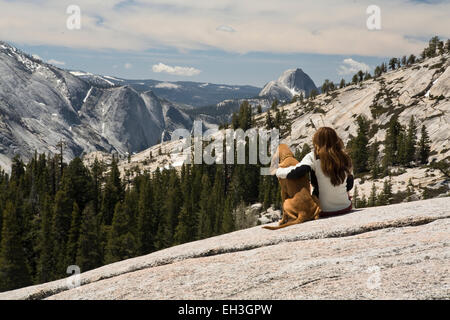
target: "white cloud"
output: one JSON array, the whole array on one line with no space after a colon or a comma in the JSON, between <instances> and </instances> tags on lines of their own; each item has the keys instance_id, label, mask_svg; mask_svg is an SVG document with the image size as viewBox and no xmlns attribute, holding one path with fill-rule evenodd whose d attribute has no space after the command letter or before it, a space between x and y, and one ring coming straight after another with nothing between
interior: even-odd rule
<instances>
[{"instance_id":1,"label":"white cloud","mask_svg":"<svg viewBox=\"0 0 450 320\"><path fill-rule=\"evenodd\" d=\"M124 64L124 68L127 69L131 69L132 68L132 64L127 62L127 63Z\"/></svg>"},{"instance_id":2,"label":"white cloud","mask_svg":"<svg viewBox=\"0 0 450 320\"><path fill-rule=\"evenodd\" d=\"M35 1L1 1L0 22L0 39L30 45L52 45L76 48L130 50L139 51L157 48L173 48L181 52L199 49L213 49L239 53L256 52L340 54L345 55L394 56L412 53L418 55L430 37L436 34L449 39L448 14L450 10L450 1L429 4L403 0L378 0L377 4L381 10L381 31L369 31L366 26L366 4L348 0L297 1L293 0L268 1L254 0L241 1L235 0L212 1L208 0L140 0L126 6L116 5L124 0L99 1L76 0L82 11L82 24L80 30L73 31L67 30L65 22L67 18L64 1L57 0ZM240 32L230 33L232 29Z\"/></svg>"},{"instance_id":3,"label":"white cloud","mask_svg":"<svg viewBox=\"0 0 450 320\"><path fill-rule=\"evenodd\" d=\"M47 61L49 64L58 65L65 65L66 63L62 61L59 61L54 59L50 59Z\"/></svg>"},{"instance_id":4,"label":"white cloud","mask_svg":"<svg viewBox=\"0 0 450 320\"><path fill-rule=\"evenodd\" d=\"M370 66L362 62L360 62L356 61L351 58L348 58L343 60L343 65L340 65L338 70L338 74L341 75L345 75L354 74L361 70L361 71L365 72L369 72L371 70Z\"/></svg>"},{"instance_id":5,"label":"white cloud","mask_svg":"<svg viewBox=\"0 0 450 320\"><path fill-rule=\"evenodd\" d=\"M167 73L172 75L185 76L193 76L197 75L202 71L192 67L171 66L166 65L162 63L160 63L152 66L152 68L153 72L160 73Z\"/></svg>"},{"instance_id":6,"label":"white cloud","mask_svg":"<svg viewBox=\"0 0 450 320\"><path fill-rule=\"evenodd\" d=\"M232 33L237 31L230 26L226 25L221 25L216 28L217 31L229 32Z\"/></svg>"},{"instance_id":7,"label":"white cloud","mask_svg":"<svg viewBox=\"0 0 450 320\"><path fill-rule=\"evenodd\" d=\"M164 82L162 83L157 83L159 84L155 85L155 88L159 88L172 89L179 89L180 87L179 85L172 83Z\"/></svg>"}]
</instances>

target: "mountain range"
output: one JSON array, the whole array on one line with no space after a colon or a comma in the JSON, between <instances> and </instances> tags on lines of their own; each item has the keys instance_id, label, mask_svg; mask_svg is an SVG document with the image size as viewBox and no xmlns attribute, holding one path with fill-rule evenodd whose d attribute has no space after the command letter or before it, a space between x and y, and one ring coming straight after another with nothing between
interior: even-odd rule
<instances>
[{"instance_id":1,"label":"mountain range","mask_svg":"<svg viewBox=\"0 0 450 320\"><path fill-rule=\"evenodd\" d=\"M314 85L308 76L299 69L286 71L277 82L278 85L262 89L251 86L240 86L180 81L176 82L167 82L155 80L130 80L79 71L73 71L61 69L25 53L5 42L0 42L0 166L8 171L12 158L17 154L27 160L35 153L54 153L58 151L57 144L62 141L65 143L65 157L69 160L77 156L94 151L115 152L122 154L139 152L169 138L171 132L177 128L191 129L194 119L202 119L206 128L228 121L243 101L248 99L253 106L260 105L266 110L273 99L291 98L282 92L308 92Z\"/></svg>"},{"instance_id":2,"label":"mountain range","mask_svg":"<svg viewBox=\"0 0 450 320\"><path fill-rule=\"evenodd\" d=\"M0 166L7 167L10 159L17 153L26 159L36 151L41 153L54 152L59 141L65 141L67 158L72 158L86 152L98 150L123 153L139 151L160 141L162 134L179 127L190 128L193 120L173 103L158 97L151 91L139 92L127 85L105 87L86 82L70 73L34 58L3 42L0 45Z\"/></svg>"},{"instance_id":3,"label":"mountain range","mask_svg":"<svg viewBox=\"0 0 450 320\"><path fill-rule=\"evenodd\" d=\"M255 97L260 93L261 88L250 86L218 84L186 81L177 81L173 82L169 81L149 80L132 80L108 76L102 76L80 71L69 71L74 75L90 83L108 86L122 86L127 85L139 92L145 92L151 89L156 96L173 102L182 105L187 105L195 107L202 107L217 104L224 100L231 99L241 99Z\"/></svg>"}]
</instances>

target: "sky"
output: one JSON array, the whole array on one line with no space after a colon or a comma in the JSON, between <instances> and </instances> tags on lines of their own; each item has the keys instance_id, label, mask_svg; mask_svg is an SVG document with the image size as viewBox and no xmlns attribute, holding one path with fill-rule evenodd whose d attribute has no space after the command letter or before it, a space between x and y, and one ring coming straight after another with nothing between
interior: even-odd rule
<instances>
[{"instance_id":1,"label":"sky","mask_svg":"<svg viewBox=\"0 0 450 320\"><path fill-rule=\"evenodd\" d=\"M59 67L130 79L154 79L168 81L192 81L225 84L264 86L268 81L276 79L287 69L302 68L319 87L326 78L338 83L341 78L348 80L359 70L372 72L376 65L393 57L420 53L432 36L437 35L444 40L450 38L450 0L373 0L369 1L343 0L317 0L311 1L289 0L89 0L0 0L0 39Z\"/></svg>"}]
</instances>

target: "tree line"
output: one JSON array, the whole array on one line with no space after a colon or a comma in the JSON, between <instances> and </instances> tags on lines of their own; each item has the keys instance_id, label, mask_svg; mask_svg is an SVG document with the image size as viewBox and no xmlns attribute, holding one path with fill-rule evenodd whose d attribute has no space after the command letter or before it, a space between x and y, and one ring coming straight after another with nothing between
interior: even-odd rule
<instances>
[{"instance_id":1,"label":"tree line","mask_svg":"<svg viewBox=\"0 0 450 320\"><path fill-rule=\"evenodd\" d=\"M26 165L18 156L13 159L10 175L0 171L0 291L8 290L67 277L66 270L69 265L78 265L82 272L110 263L146 254L175 245L233 231L239 227L235 222L235 209L239 205L260 202L267 208L271 205L280 206L279 186L275 177L260 175L260 165L183 165L180 171L173 169L158 170L152 173L136 172L130 182L120 176L117 157L108 165L97 160L88 168L79 157L67 163L61 161L61 155L50 156L43 154L36 154Z\"/></svg>"}]
</instances>

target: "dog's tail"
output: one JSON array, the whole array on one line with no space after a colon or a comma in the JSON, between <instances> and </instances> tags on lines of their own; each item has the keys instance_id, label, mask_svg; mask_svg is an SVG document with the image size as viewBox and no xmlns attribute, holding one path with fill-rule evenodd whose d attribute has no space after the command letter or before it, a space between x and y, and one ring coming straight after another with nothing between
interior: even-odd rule
<instances>
[{"instance_id":1,"label":"dog's tail","mask_svg":"<svg viewBox=\"0 0 450 320\"><path fill-rule=\"evenodd\" d=\"M302 214L299 214L297 218L297 219L289 221L284 224L277 226L265 226L261 227L270 230L276 230L287 227L288 226L301 223L305 221L307 221ZM315 211L311 220L314 219L314 220L319 218L319 214L321 211L320 207L317 207Z\"/></svg>"},{"instance_id":2,"label":"dog's tail","mask_svg":"<svg viewBox=\"0 0 450 320\"><path fill-rule=\"evenodd\" d=\"M284 224L277 226L265 226L261 227L270 230L276 230L287 227L288 226L293 225L299 223L300 219L297 218L296 220L292 220Z\"/></svg>"}]
</instances>

